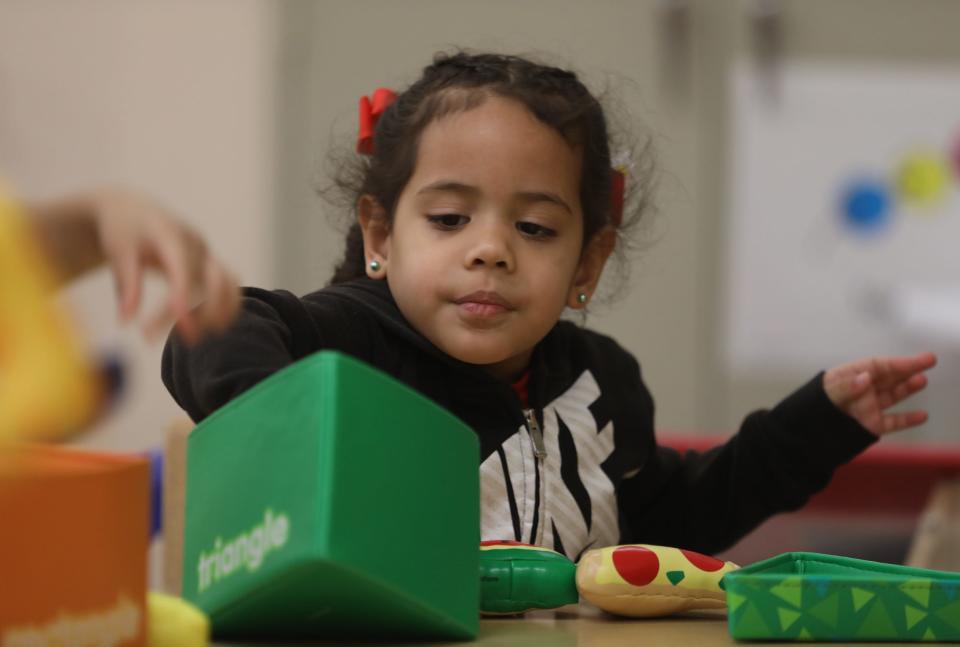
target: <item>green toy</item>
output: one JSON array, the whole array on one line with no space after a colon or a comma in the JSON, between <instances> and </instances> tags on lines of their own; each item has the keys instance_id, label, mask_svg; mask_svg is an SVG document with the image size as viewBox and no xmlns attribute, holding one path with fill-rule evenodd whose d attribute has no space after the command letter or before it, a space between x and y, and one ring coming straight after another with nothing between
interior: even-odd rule
<instances>
[{"instance_id":1,"label":"green toy","mask_svg":"<svg viewBox=\"0 0 960 647\"><path fill-rule=\"evenodd\" d=\"M578 602L578 596L615 615L638 617L657 617L692 609L728 607L729 632L737 640L908 641L960 641L960 573L942 572L814 553L788 553L739 569L736 565L690 551L651 545L619 545L588 551L576 566L560 553L515 542L484 542L481 546L481 610L487 614L521 613L533 609L548 609Z\"/></svg>"},{"instance_id":2,"label":"green toy","mask_svg":"<svg viewBox=\"0 0 960 647\"><path fill-rule=\"evenodd\" d=\"M489 615L516 614L535 609L549 609L577 603L579 598L575 581L576 565L566 557L554 551L514 541L483 541L480 548L481 612Z\"/></svg>"},{"instance_id":3,"label":"green toy","mask_svg":"<svg viewBox=\"0 0 960 647\"><path fill-rule=\"evenodd\" d=\"M813 553L798 552L785 554L747 566L724 577L727 598L730 635L736 639L858 641L960 641L960 574L908 567Z\"/></svg>"},{"instance_id":4,"label":"green toy","mask_svg":"<svg viewBox=\"0 0 960 647\"><path fill-rule=\"evenodd\" d=\"M331 352L322 352L302 360L262 382L201 423L188 438L183 595L210 616L214 636L246 639L304 637L469 639L478 631L479 445L475 433L454 416L398 382L356 360Z\"/></svg>"}]
</instances>

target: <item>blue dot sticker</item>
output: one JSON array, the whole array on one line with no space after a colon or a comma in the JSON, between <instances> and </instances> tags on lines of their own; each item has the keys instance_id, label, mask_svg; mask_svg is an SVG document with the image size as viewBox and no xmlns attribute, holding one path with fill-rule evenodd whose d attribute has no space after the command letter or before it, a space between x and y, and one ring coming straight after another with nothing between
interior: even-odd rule
<instances>
[{"instance_id":1,"label":"blue dot sticker","mask_svg":"<svg viewBox=\"0 0 960 647\"><path fill-rule=\"evenodd\" d=\"M886 228L890 221L891 201L889 192L885 185L879 182L870 180L859 180L850 184L843 193L841 200L841 212L843 220L848 226L856 231L864 233L874 233Z\"/></svg>"}]
</instances>

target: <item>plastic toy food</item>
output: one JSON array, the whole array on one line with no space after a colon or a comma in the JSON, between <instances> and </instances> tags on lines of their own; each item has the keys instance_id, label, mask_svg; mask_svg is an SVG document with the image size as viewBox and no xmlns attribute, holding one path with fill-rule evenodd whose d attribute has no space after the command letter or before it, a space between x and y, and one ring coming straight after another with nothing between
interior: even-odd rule
<instances>
[{"instance_id":1,"label":"plastic toy food","mask_svg":"<svg viewBox=\"0 0 960 647\"><path fill-rule=\"evenodd\" d=\"M485 614L515 614L534 609L549 609L577 603L579 598L576 588L576 565L565 556L552 550L511 541L484 541L480 545L481 612Z\"/></svg>"},{"instance_id":2,"label":"plastic toy food","mask_svg":"<svg viewBox=\"0 0 960 647\"><path fill-rule=\"evenodd\" d=\"M721 581L724 575L739 568L735 563L726 562L694 552L675 548L638 544L614 546L588 551L581 559L577 567L576 582L580 593L587 601L608 612L623 616L640 617L662 616L693 609L725 608L725 593Z\"/></svg>"},{"instance_id":3,"label":"plastic toy food","mask_svg":"<svg viewBox=\"0 0 960 647\"><path fill-rule=\"evenodd\" d=\"M94 417L102 402L102 385L97 373L85 356L66 319L57 309L52 297L55 282L51 271L33 240L16 203L6 196L0 184L0 378L0 441L17 439L50 440L78 431Z\"/></svg>"},{"instance_id":4,"label":"plastic toy food","mask_svg":"<svg viewBox=\"0 0 960 647\"><path fill-rule=\"evenodd\" d=\"M157 592L149 592L147 597L148 615L148 647L206 647L210 640L210 622L207 616L197 608L183 599Z\"/></svg>"}]
</instances>

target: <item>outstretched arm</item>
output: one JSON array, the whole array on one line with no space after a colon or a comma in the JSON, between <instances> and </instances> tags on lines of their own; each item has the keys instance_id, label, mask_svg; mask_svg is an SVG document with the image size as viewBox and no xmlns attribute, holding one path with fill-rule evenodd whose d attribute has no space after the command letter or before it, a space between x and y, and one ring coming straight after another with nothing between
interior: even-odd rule
<instances>
[{"instance_id":1,"label":"outstretched arm","mask_svg":"<svg viewBox=\"0 0 960 647\"><path fill-rule=\"evenodd\" d=\"M655 449L642 472L621 484L620 495L631 528L624 540L685 547L711 553L728 547L771 515L801 507L809 497L827 485L835 469L875 442L882 434L918 425L926 420L926 411L888 412L889 408L926 387L925 371L937 363L934 354L924 353L909 357L871 358L839 366L817 376L771 410L755 412L746 418L739 432L725 444L703 453L689 452L682 455L663 446Z\"/></svg>"},{"instance_id":2,"label":"outstretched arm","mask_svg":"<svg viewBox=\"0 0 960 647\"><path fill-rule=\"evenodd\" d=\"M926 387L927 381L924 372L936 365L936 356L932 353L921 353L910 357L884 357L863 359L830 369L824 375L823 383L824 389L833 404L872 433L878 436L916 426L927 421L927 411L915 410L900 412L887 412L890 408Z\"/></svg>"}]
</instances>

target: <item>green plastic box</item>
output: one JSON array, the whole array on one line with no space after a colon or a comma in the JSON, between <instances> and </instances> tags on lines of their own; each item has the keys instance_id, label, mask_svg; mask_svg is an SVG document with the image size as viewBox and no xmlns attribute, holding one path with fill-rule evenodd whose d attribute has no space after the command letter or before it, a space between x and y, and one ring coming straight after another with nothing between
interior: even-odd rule
<instances>
[{"instance_id":1,"label":"green plastic box","mask_svg":"<svg viewBox=\"0 0 960 647\"><path fill-rule=\"evenodd\" d=\"M902 641L959 641L960 635L960 574L908 567L814 553L797 552L784 554L743 568L726 575L723 580L727 595L729 631L733 638L743 640Z\"/></svg>"},{"instance_id":2,"label":"green plastic box","mask_svg":"<svg viewBox=\"0 0 960 647\"><path fill-rule=\"evenodd\" d=\"M322 352L302 360L262 382L199 424L188 438L183 595L210 615L217 638L276 638L307 637L469 639L475 637L479 620L479 446L476 434L460 420L421 395L367 365L338 353Z\"/></svg>"}]
</instances>

